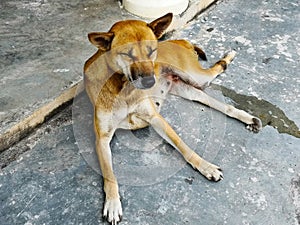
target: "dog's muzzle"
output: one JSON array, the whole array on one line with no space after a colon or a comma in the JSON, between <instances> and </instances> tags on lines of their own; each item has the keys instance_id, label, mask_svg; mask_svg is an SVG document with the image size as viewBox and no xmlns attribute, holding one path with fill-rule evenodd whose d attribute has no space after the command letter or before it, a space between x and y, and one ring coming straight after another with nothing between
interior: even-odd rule
<instances>
[{"instance_id":1,"label":"dog's muzzle","mask_svg":"<svg viewBox=\"0 0 300 225\"><path fill-rule=\"evenodd\" d=\"M138 77L138 78L132 81L132 84L136 87L134 88L143 89L148 89L154 86L155 82L156 82L155 77L154 75L152 76Z\"/></svg>"},{"instance_id":2,"label":"dog's muzzle","mask_svg":"<svg viewBox=\"0 0 300 225\"><path fill-rule=\"evenodd\" d=\"M155 82L156 82L154 72L153 62L149 61L145 61L143 62L138 62L131 64L130 69L130 73L129 77L135 87L139 89L148 89L154 86Z\"/></svg>"}]
</instances>

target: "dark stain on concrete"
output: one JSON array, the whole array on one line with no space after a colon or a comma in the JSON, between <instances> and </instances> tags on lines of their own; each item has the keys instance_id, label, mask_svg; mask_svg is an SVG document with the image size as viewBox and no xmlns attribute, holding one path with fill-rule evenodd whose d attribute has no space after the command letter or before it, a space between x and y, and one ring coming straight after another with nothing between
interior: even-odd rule
<instances>
[{"instance_id":1,"label":"dark stain on concrete","mask_svg":"<svg viewBox=\"0 0 300 225\"><path fill-rule=\"evenodd\" d=\"M233 100L235 107L246 111L258 117L262 120L263 126L264 127L268 125L273 127L280 133L285 133L291 135L295 137L300 138L300 131L298 127L294 121L290 120L280 108L263 99L259 99L254 96L250 96L239 94L232 90L220 85L212 84L211 87L216 90L220 90L224 96L229 98Z\"/></svg>"},{"instance_id":2,"label":"dark stain on concrete","mask_svg":"<svg viewBox=\"0 0 300 225\"><path fill-rule=\"evenodd\" d=\"M192 185L195 178L196 177L190 176L192 177L185 178L184 181L190 185Z\"/></svg>"}]
</instances>

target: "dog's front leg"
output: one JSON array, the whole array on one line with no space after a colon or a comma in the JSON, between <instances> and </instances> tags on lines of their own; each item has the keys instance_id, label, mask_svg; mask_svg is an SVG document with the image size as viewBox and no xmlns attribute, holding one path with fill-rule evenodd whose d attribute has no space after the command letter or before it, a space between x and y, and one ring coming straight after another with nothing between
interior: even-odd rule
<instances>
[{"instance_id":1,"label":"dog's front leg","mask_svg":"<svg viewBox=\"0 0 300 225\"><path fill-rule=\"evenodd\" d=\"M157 113L153 116L149 122L159 135L163 137L163 138L180 152L188 163L195 169L196 169L208 179L210 180L217 181L221 180L223 177L223 175L220 168L217 166L208 162L202 158L195 152L186 145L172 128L165 120L161 115Z\"/></svg>"},{"instance_id":2,"label":"dog's front leg","mask_svg":"<svg viewBox=\"0 0 300 225\"><path fill-rule=\"evenodd\" d=\"M113 172L112 166L111 151L109 145L110 139L107 137L102 136L102 137L97 138L96 145L98 158L100 163L104 184L104 191L106 195L105 203L104 205L103 216L107 218L108 222L111 222L113 225L120 221L122 216L122 208L119 194L118 189L118 185L117 180Z\"/></svg>"},{"instance_id":3,"label":"dog's front leg","mask_svg":"<svg viewBox=\"0 0 300 225\"><path fill-rule=\"evenodd\" d=\"M122 216L122 208L118 189L118 185L117 180L113 172L112 161L111 150L109 145L113 135L114 131L115 130L103 128L103 123L100 123L96 117L95 122L96 146L96 150L101 169L102 174L104 183L104 191L106 195L105 203L104 205L103 216L107 218L107 219L112 225L116 225L120 221ZM104 118L105 121L104 124L107 125L108 121ZM102 124L102 129L100 128Z\"/></svg>"}]
</instances>

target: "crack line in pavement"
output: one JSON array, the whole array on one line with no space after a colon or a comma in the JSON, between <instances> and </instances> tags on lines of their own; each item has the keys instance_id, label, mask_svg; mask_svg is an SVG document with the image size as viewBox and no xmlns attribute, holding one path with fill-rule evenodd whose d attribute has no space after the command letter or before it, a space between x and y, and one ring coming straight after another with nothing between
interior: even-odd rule
<instances>
[{"instance_id":1,"label":"crack line in pavement","mask_svg":"<svg viewBox=\"0 0 300 225\"><path fill-rule=\"evenodd\" d=\"M21 212L18 213L17 218L21 215L30 204L35 198L36 198L37 194L31 198L26 205L21 211Z\"/></svg>"}]
</instances>

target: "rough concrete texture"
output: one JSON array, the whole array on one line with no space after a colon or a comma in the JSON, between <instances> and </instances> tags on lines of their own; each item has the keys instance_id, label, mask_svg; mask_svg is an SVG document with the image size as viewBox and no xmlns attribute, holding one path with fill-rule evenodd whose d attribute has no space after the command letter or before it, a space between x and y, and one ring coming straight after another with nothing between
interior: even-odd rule
<instances>
[{"instance_id":1,"label":"rough concrete texture","mask_svg":"<svg viewBox=\"0 0 300 225\"><path fill-rule=\"evenodd\" d=\"M246 130L242 124L204 106L174 97L167 101L162 113L187 143L208 160L221 166L224 172L224 180L217 183L209 182L185 163L175 151L155 134L151 128L133 132L118 131L112 143L115 171L120 183L120 190L124 213L122 224L166 224L170 225L185 224L201 225L230 224L253 224L292 225L300 223L300 149L299 128L300 120L299 93L300 81L298 64L300 52L299 39L299 2L295 0L271 1L243 1L233 0L222 2L192 21L189 26L173 33L169 38L185 38L193 41L203 48L207 54L209 61L206 66L214 62L230 49L236 49L238 54L226 73L221 75L207 92L219 99L246 109L263 120L264 128L260 133L254 134ZM0 224L107 224L100 218L104 199L101 177L94 157L91 125L92 113L87 97L83 94L76 98L73 104L34 132L31 136L1 154L0 189ZM39 91L55 91L56 83L69 82L77 78L83 62L79 65L64 64L64 53L55 53L58 44L49 37L44 44L52 47L40 56L47 62L57 59L49 70L68 69L55 73L50 78L54 89L46 90L36 86L37 81L29 70L42 71L43 61L36 65L34 60L21 51L16 51L22 58L12 57L9 60L20 60L20 65L10 69L8 61L0 68L14 71L2 81L20 84L31 96L38 95ZM88 8L91 12L82 21L92 20L87 23L75 23L70 29L70 39L61 41L60 48L66 48L69 55L74 55L75 62L83 51L86 56L93 54L94 49L87 44L83 34L76 38L75 34L89 32L97 26L96 30L104 30L111 24L101 24L99 10ZM27 96L16 91L16 95L24 96L19 102L15 95L9 96L15 104L25 104ZM70 3L56 3L57 8L66 13ZM20 7L19 3L7 1L0 6ZM26 37L20 36L23 49L35 49L25 45ZM63 73L70 73L69 81L61 77ZM108 1L101 1L96 3L108 7ZM108 15L118 12L121 18L121 11L104 12ZM16 22L21 20L17 14L7 14L16 17ZM59 17L53 17L59 27ZM1 109L10 105L1 103ZM70 7L69 16L75 12ZM2 116L10 110L6 107ZM47 31L41 37L47 37ZM9 43L1 41L1 45Z\"/></svg>"},{"instance_id":2,"label":"rough concrete texture","mask_svg":"<svg viewBox=\"0 0 300 225\"><path fill-rule=\"evenodd\" d=\"M20 1L4 0L0 2L1 12L0 19L1 23L0 42L1 48L0 53L1 57L0 72L1 70L0 87L0 102L1 106L0 117L1 124L0 132L2 132L31 113L42 105L50 101L73 83L74 83L82 77L82 70L84 61L88 58L94 49L89 43L87 39L87 33L93 31L108 30L115 21L134 17L119 8L118 1L100 0L102 1L94 0L83 1L75 0L64 2L58 0L48 1L39 0L31 1Z\"/></svg>"}]
</instances>

